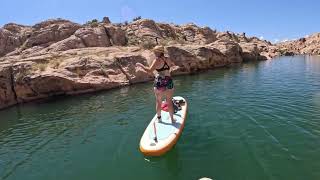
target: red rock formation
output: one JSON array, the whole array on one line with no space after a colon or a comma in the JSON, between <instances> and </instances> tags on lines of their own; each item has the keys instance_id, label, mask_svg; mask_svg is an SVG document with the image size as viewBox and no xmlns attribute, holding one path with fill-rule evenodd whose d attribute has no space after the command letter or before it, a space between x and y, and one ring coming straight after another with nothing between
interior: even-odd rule
<instances>
[{"instance_id":1,"label":"red rock formation","mask_svg":"<svg viewBox=\"0 0 320 180\"><path fill-rule=\"evenodd\" d=\"M302 54L319 55L320 53L320 33L315 33L317 34L314 34L305 38L301 38L297 40L284 42L282 43L277 44L277 46L283 54Z\"/></svg>"},{"instance_id":2,"label":"red rock formation","mask_svg":"<svg viewBox=\"0 0 320 180\"><path fill-rule=\"evenodd\" d=\"M141 82L150 81L154 77L135 65L137 62L147 65L151 63L154 58L153 53L144 47L152 48L156 44L164 45L169 56L177 66L173 70L173 75L188 74L212 68L224 66L234 63L240 63L244 61L252 61L269 59L277 55L277 48L270 43L254 37L252 38L230 32L218 32L207 27L199 27L194 24L178 25L159 23L146 19L140 19L126 25L120 24L112 24L107 17L102 22L92 21L82 25L61 19L44 21L31 27L10 23L0 29L0 56L5 56L0 59L0 109L15 104L57 95L76 94L113 88Z\"/></svg>"}]
</instances>

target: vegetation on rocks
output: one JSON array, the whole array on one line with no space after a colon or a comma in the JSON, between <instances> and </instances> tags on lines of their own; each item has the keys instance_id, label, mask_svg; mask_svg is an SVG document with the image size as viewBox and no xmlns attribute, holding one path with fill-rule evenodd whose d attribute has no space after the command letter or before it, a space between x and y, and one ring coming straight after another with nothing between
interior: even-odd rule
<instances>
[{"instance_id":1,"label":"vegetation on rocks","mask_svg":"<svg viewBox=\"0 0 320 180\"><path fill-rule=\"evenodd\" d=\"M177 66L172 72L173 75L188 74L241 62L248 61L266 60L283 54L288 56L288 52L319 54L320 36L316 34L310 37L298 41L274 45L267 41L254 37L246 37L245 33L239 34L231 32L219 32L208 27L200 27L194 24L179 25L163 23L158 23L149 19L143 19L139 16L134 18L132 22L119 25L111 22L107 16L100 23L96 18L82 25L64 19L52 19L41 22L33 26L25 26L12 23L5 25L0 30L0 74L0 85L0 109L15 104L61 94L76 94L114 88L145 81L150 81L153 77L142 69L135 66L137 62L147 65L155 58L151 50L156 44L165 46L167 54Z\"/></svg>"}]
</instances>

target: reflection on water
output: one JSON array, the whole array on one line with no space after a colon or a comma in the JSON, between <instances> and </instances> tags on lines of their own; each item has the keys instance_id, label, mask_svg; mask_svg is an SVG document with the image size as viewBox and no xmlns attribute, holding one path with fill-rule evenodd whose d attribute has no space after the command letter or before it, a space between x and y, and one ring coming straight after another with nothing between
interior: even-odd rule
<instances>
[{"instance_id":1,"label":"reflection on water","mask_svg":"<svg viewBox=\"0 0 320 180\"><path fill-rule=\"evenodd\" d=\"M220 179L298 179L320 179L320 80L320 58L312 56L296 56L294 57L284 57L270 61L251 63L217 69L205 73L175 78L176 94L185 97L189 103L189 109L186 127L177 145L168 153L161 157L144 157L139 151L138 145L145 128L154 114L154 97L151 82L113 90L73 97L61 97L41 102L31 103L14 107L0 112L0 179L150 179L198 179L204 176Z\"/></svg>"}]
</instances>

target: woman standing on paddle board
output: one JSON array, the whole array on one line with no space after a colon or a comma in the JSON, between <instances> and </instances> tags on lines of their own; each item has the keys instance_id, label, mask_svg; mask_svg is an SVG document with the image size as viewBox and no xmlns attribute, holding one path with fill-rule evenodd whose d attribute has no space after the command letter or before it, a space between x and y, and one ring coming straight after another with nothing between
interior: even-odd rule
<instances>
[{"instance_id":1,"label":"woman standing on paddle board","mask_svg":"<svg viewBox=\"0 0 320 180\"><path fill-rule=\"evenodd\" d=\"M173 124L175 121L173 118L173 108L172 99L174 91L174 88L173 81L170 74L170 67L174 67L174 64L169 58L165 57L164 52L164 47L162 46L157 46L153 49L154 55L155 53L156 58L152 63L150 67L147 67L140 63L137 63L136 66L138 66L142 68L146 71L151 74L155 71L157 72L153 75L155 75L154 86L154 91L156 98L156 108L158 120L161 121L161 111L162 97L164 96L166 97L166 101L168 104L168 108L170 115L170 117Z\"/></svg>"}]
</instances>

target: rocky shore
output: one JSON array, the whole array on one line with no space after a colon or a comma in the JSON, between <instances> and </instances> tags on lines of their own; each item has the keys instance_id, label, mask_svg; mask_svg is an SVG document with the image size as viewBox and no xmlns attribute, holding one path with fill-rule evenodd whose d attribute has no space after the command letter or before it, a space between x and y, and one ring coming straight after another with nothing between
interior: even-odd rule
<instances>
[{"instance_id":1,"label":"rocky shore","mask_svg":"<svg viewBox=\"0 0 320 180\"><path fill-rule=\"evenodd\" d=\"M207 27L200 27L193 24L180 25L160 23L147 19L138 19L129 23L111 23L107 16L101 22L94 20L82 25L67 20L59 19L48 20L31 26L27 26L11 23L4 25L0 30L0 109L16 104L59 95L71 95L109 89L152 80L154 78L141 69L134 66L138 62L147 65L151 63L154 57L150 49L158 44L164 45L170 57L178 67L172 71L172 75L188 74L241 62L265 60L284 54L283 50L287 45L274 45L270 42L253 37L246 37L245 33L239 34L228 32L218 32ZM306 40L307 44L313 43ZM299 48L299 53L303 52Z\"/></svg>"},{"instance_id":2,"label":"rocky shore","mask_svg":"<svg viewBox=\"0 0 320 180\"><path fill-rule=\"evenodd\" d=\"M314 55L320 55L320 33L316 33L309 36L292 41L289 41L277 44L277 48L278 47L280 52L285 53L285 55L303 54Z\"/></svg>"}]
</instances>

